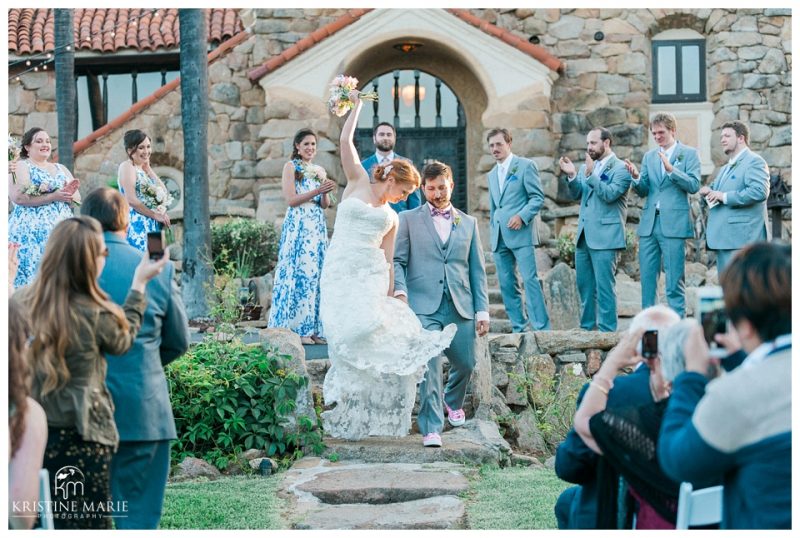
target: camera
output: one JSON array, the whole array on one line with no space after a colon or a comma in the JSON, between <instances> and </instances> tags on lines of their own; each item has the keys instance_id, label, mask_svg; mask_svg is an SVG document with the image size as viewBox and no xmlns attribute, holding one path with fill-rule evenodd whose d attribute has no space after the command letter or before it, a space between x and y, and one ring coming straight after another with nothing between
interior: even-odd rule
<instances>
[{"instance_id":1,"label":"camera","mask_svg":"<svg viewBox=\"0 0 800 538\"><path fill-rule=\"evenodd\" d=\"M725 310L722 289L717 286L706 286L698 289L697 295L698 299L696 311L696 317L699 321L702 327L705 339L709 347L711 357L723 358L727 355L727 351L715 341L714 335L719 334L723 334L727 332L727 316Z\"/></svg>"},{"instance_id":2,"label":"camera","mask_svg":"<svg viewBox=\"0 0 800 538\"><path fill-rule=\"evenodd\" d=\"M164 251L165 235L163 230L159 231L153 232L148 232L147 237L147 251L151 260L160 260L164 255Z\"/></svg>"},{"instance_id":3,"label":"camera","mask_svg":"<svg viewBox=\"0 0 800 538\"><path fill-rule=\"evenodd\" d=\"M648 330L643 333L641 344L641 356L646 359L655 359L658 355L658 330Z\"/></svg>"}]
</instances>

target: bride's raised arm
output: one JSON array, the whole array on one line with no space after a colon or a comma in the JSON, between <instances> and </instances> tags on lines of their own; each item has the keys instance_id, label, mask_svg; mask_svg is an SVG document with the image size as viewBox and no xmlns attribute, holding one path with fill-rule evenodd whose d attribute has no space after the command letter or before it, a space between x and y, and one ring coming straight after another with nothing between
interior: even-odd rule
<instances>
[{"instance_id":1,"label":"bride's raised arm","mask_svg":"<svg viewBox=\"0 0 800 538\"><path fill-rule=\"evenodd\" d=\"M340 137L340 150L341 160L348 184L354 183L365 179L368 181L367 173L361 165L360 159L353 140L354 134L359 116L363 103L359 96L361 93L354 89L349 96L350 100L355 104L343 126Z\"/></svg>"}]
</instances>

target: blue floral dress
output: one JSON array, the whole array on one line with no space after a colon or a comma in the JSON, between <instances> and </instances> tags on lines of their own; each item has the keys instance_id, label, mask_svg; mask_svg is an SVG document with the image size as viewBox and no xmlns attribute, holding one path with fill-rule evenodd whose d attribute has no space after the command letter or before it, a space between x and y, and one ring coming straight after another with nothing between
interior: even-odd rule
<instances>
[{"instance_id":1,"label":"blue floral dress","mask_svg":"<svg viewBox=\"0 0 800 538\"><path fill-rule=\"evenodd\" d=\"M154 219L141 214L132 208L129 209L129 218L130 222L127 233L127 240L129 244L143 252L147 249L147 233L159 231L162 229L162 224ZM141 190L141 186L146 183L155 183L143 170L136 168L136 195L140 202L144 200ZM118 189L124 194L124 190L121 184Z\"/></svg>"},{"instance_id":2,"label":"blue floral dress","mask_svg":"<svg viewBox=\"0 0 800 538\"><path fill-rule=\"evenodd\" d=\"M271 310L268 321L268 327L288 328L303 337L308 337L314 335L323 336L323 329L319 318L320 298L320 277L327 245L327 229L324 211L320 206L321 194L310 201L295 207L289 207L282 227L277 266L275 271ZM296 194L303 194L320 186L317 180L304 177L295 183Z\"/></svg>"},{"instance_id":3,"label":"blue floral dress","mask_svg":"<svg viewBox=\"0 0 800 538\"><path fill-rule=\"evenodd\" d=\"M73 212L68 202L55 202L35 207L12 204L13 208L9 216L8 241L21 244L18 254L19 262L18 272L14 282L15 288L30 284L35 276L49 236L54 227L61 221L74 216ZM37 187L46 182L52 187L51 191L59 190L64 187L68 179L64 169L60 164L55 164L58 170L55 176L51 176L48 171L35 165L28 159L31 183Z\"/></svg>"}]
</instances>

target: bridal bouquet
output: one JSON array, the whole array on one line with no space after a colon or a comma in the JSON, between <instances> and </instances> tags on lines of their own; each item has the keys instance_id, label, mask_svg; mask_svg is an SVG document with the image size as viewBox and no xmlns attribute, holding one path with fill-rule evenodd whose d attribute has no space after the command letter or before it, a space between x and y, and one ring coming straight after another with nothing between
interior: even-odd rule
<instances>
[{"instance_id":1,"label":"bridal bouquet","mask_svg":"<svg viewBox=\"0 0 800 538\"><path fill-rule=\"evenodd\" d=\"M338 117L342 117L351 109L356 105L349 98L350 92L357 89L358 83L358 78L348 76L341 74L334 78L330 85L330 96L328 102L330 112ZM360 96L361 100L377 101L378 97L377 92L360 92Z\"/></svg>"},{"instance_id":2,"label":"bridal bouquet","mask_svg":"<svg viewBox=\"0 0 800 538\"><path fill-rule=\"evenodd\" d=\"M164 214L174 201L173 196L164 188L159 185L149 181L142 181L140 184L140 190L142 197L142 202L149 208Z\"/></svg>"},{"instance_id":3,"label":"bridal bouquet","mask_svg":"<svg viewBox=\"0 0 800 538\"><path fill-rule=\"evenodd\" d=\"M8 137L8 157L9 163L19 158L20 152L20 148L17 140L9 134ZM12 179L15 184L16 182L16 176L15 172L12 172Z\"/></svg>"},{"instance_id":4,"label":"bridal bouquet","mask_svg":"<svg viewBox=\"0 0 800 538\"><path fill-rule=\"evenodd\" d=\"M294 162L295 170L305 178L315 183L316 187L319 187L326 178L324 171L321 167L310 163L306 164L300 159L295 159ZM337 199L333 191L327 193L330 204L335 206Z\"/></svg>"}]
</instances>

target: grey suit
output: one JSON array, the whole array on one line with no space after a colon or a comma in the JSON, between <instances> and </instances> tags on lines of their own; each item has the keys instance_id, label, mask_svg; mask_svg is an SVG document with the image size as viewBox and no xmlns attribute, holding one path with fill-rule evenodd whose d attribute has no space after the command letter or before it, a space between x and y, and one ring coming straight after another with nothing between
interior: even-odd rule
<instances>
[{"instance_id":1,"label":"grey suit","mask_svg":"<svg viewBox=\"0 0 800 538\"><path fill-rule=\"evenodd\" d=\"M606 162L603 169L586 177L585 165L581 166L576 177L567 185L573 198L581 200L578 229L576 240L575 262L578 288L582 304L581 327L588 330L617 331L617 314L615 286L615 276L618 250L625 248L625 224L627 213L627 193L632 179L623 162L613 154Z\"/></svg>"},{"instance_id":2,"label":"grey suit","mask_svg":"<svg viewBox=\"0 0 800 538\"><path fill-rule=\"evenodd\" d=\"M142 326L131 349L123 356L107 356L108 368L106 382L115 404L115 420L120 437L120 446L112 459L111 474L112 497L114 501L127 501L127 512L115 520L116 528L133 529L157 528L161 513L165 486L169 470L169 445L176 433L168 389L163 367L183 354L188 348L189 340L187 319L178 289L174 282L174 266L170 262L161 273L148 284L146 289L147 305ZM125 238L106 232L104 236L109 253L99 284L115 303L122 304L132 282L135 269L143 254L128 244Z\"/></svg>"},{"instance_id":3,"label":"grey suit","mask_svg":"<svg viewBox=\"0 0 800 538\"><path fill-rule=\"evenodd\" d=\"M767 164L763 158L746 148L732 166L726 164L720 171L710 189L727 193L727 203L717 205L709 210L706 234L707 247L717 252L718 272L724 268L732 255L746 244L771 238L771 234L768 228L766 200L769 194L769 172Z\"/></svg>"},{"instance_id":4,"label":"grey suit","mask_svg":"<svg viewBox=\"0 0 800 538\"><path fill-rule=\"evenodd\" d=\"M488 175L490 198L490 240L505 308L515 333L527 330L529 320L535 330L550 330L550 322L545 305L542 287L537 274L534 248L539 242L534 218L544 202L544 196L539 179L538 169L532 160L513 155L502 191L499 184L497 164ZM507 227L508 219L519 214L524 224L520 230L513 230ZM523 310L521 298L522 285L517 265L524 280L527 309L527 318Z\"/></svg>"},{"instance_id":5,"label":"grey suit","mask_svg":"<svg viewBox=\"0 0 800 538\"><path fill-rule=\"evenodd\" d=\"M647 197L638 228L642 297L642 309L655 305L657 282L663 261L666 278L666 293L669 306L682 316L685 312L685 239L694 237L690 214L688 194L696 193L700 186L700 161L696 149L677 142L670 162L674 170L668 174L662 174L662 164L657 149L650 150L644 156L640 172L640 180L632 182L634 191L641 197Z\"/></svg>"},{"instance_id":6,"label":"grey suit","mask_svg":"<svg viewBox=\"0 0 800 538\"><path fill-rule=\"evenodd\" d=\"M453 208L453 225L447 243L442 242L435 228L428 203L418 208L400 213L399 226L396 239L394 260L395 276L395 290L407 293L410 306L426 329L439 330L451 323L457 324L457 332L449 348L444 352L450 364L447 387L442 395L442 372L441 355L430 360L424 380L420 385L420 408L418 416L419 429L423 435L441 432L444 424L443 401L452 409L462 409L467 385L475 365L475 314L479 311L488 311L488 296L484 257L476 219Z\"/></svg>"}]
</instances>

